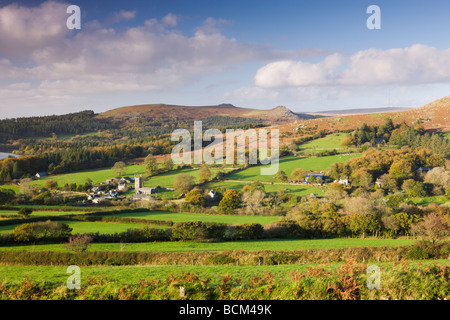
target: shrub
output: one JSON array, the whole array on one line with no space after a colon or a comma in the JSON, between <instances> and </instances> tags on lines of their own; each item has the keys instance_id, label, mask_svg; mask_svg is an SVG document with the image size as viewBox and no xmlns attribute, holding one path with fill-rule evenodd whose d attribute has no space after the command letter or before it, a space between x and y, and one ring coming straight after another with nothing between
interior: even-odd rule
<instances>
[{"instance_id":1,"label":"shrub","mask_svg":"<svg viewBox=\"0 0 450 320\"><path fill-rule=\"evenodd\" d=\"M194 240L205 239L207 236L207 226L203 222L199 221L186 221L182 222L175 223L171 229L172 231L172 238L176 240Z\"/></svg>"},{"instance_id":2,"label":"shrub","mask_svg":"<svg viewBox=\"0 0 450 320\"><path fill-rule=\"evenodd\" d=\"M282 238L300 236L302 231L299 225L293 221L276 221L278 222L273 222L265 226L264 227L264 236L267 238Z\"/></svg>"},{"instance_id":3,"label":"shrub","mask_svg":"<svg viewBox=\"0 0 450 320\"><path fill-rule=\"evenodd\" d=\"M235 190L229 189L224 192L223 197L219 204L219 207L224 208L231 209L235 209L239 207L241 201L240 200L240 196Z\"/></svg>"},{"instance_id":4,"label":"shrub","mask_svg":"<svg viewBox=\"0 0 450 320\"><path fill-rule=\"evenodd\" d=\"M202 207L206 206L207 202L207 196L203 190L199 188L194 188L193 190L189 191L186 195L185 199L192 204L198 206L202 206Z\"/></svg>"},{"instance_id":5,"label":"shrub","mask_svg":"<svg viewBox=\"0 0 450 320\"><path fill-rule=\"evenodd\" d=\"M19 209L18 214L19 215L25 218L27 218L31 215L32 211L32 209L23 207Z\"/></svg>"},{"instance_id":6,"label":"shrub","mask_svg":"<svg viewBox=\"0 0 450 320\"><path fill-rule=\"evenodd\" d=\"M246 223L248 224L243 224L239 226L237 226L235 237L238 239L246 240L262 238L264 233L264 229L261 224L255 223Z\"/></svg>"},{"instance_id":7,"label":"shrub","mask_svg":"<svg viewBox=\"0 0 450 320\"><path fill-rule=\"evenodd\" d=\"M418 246L414 246L414 247L410 249L407 253L407 257L410 259L415 260L428 259L429 257L429 255L425 250Z\"/></svg>"},{"instance_id":8,"label":"shrub","mask_svg":"<svg viewBox=\"0 0 450 320\"><path fill-rule=\"evenodd\" d=\"M224 254L216 254L218 255L214 255L207 257L206 262L210 264L217 265L223 265L232 264L236 263L236 260L229 256Z\"/></svg>"},{"instance_id":9,"label":"shrub","mask_svg":"<svg viewBox=\"0 0 450 320\"><path fill-rule=\"evenodd\" d=\"M72 229L66 224L58 222L47 220L49 221L42 222L28 223L17 226L13 231L13 235L16 242L29 242L39 240L67 240L71 233Z\"/></svg>"},{"instance_id":10,"label":"shrub","mask_svg":"<svg viewBox=\"0 0 450 320\"><path fill-rule=\"evenodd\" d=\"M86 234L79 234L69 237L69 242L64 246L68 249L75 252L83 252L87 250L91 243L93 239L93 236Z\"/></svg>"}]
</instances>

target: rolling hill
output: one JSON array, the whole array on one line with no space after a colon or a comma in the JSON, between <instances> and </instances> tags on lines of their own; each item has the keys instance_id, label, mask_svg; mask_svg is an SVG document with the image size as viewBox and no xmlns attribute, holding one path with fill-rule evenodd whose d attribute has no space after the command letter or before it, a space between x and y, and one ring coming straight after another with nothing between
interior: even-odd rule
<instances>
[{"instance_id":1,"label":"rolling hill","mask_svg":"<svg viewBox=\"0 0 450 320\"><path fill-rule=\"evenodd\" d=\"M301 120L286 124L280 125L280 132L284 131L293 132L300 124L310 128L314 127L318 130L325 130L329 132L344 130L353 130L359 127L365 123L369 125L380 125L384 123L386 119L391 118L395 124L404 122L411 126L417 125L421 125L427 130L446 132L450 132L450 95L430 103L424 106L403 111L393 111L381 113L350 114L321 118L306 120Z\"/></svg>"},{"instance_id":2,"label":"rolling hill","mask_svg":"<svg viewBox=\"0 0 450 320\"><path fill-rule=\"evenodd\" d=\"M250 109L237 107L230 104L223 104L212 106L187 106L160 104L150 104L146 105L141 105L122 107L107 111L98 115L99 119L105 119L110 118L127 123L133 122L133 120L140 118L163 119L183 119L198 120L216 116L229 117L234 117L247 118L261 120L268 123L279 122L290 122L303 119L310 119L315 118L315 116L299 113L301 114L294 113L286 107L281 106L268 110Z\"/></svg>"}]
</instances>

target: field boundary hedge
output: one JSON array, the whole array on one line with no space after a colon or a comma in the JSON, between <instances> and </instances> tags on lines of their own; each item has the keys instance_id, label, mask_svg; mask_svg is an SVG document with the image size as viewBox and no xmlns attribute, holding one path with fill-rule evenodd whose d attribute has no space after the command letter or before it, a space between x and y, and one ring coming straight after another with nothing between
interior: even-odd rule
<instances>
[{"instance_id":1,"label":"field boundary hedge","mask_svg":"<svg viewBox=\"0 0 450 320\"><path fill-rule=\"evenodd\" d=\"M330 249L306 249L291 251L276 251L272 250L252 251L244 251L240 250L217 252L158 252L88 251L79 253L69 252L53 252L49 251L37 252L26 251L18 252L12 251L0 253L0 263L6 265L75 265L82 266L105 265L111 266L128 265L197 265L201 266L212 265L244 265L248 266L317 263L344 262L352 259L362 262L377 262L409 260L408 256L409 246L401 246L397 247L365 247Z\"/></svg>"}]
</instances>

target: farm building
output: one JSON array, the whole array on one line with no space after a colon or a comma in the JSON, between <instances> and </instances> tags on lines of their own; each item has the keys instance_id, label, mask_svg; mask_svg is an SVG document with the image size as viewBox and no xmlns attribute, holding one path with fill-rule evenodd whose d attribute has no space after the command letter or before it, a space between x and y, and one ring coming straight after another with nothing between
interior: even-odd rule
<instances>
[{"instance_id":1,"label":"farm building","mask_svg":"<svg viewBox=\"0 0 450 320\"><path fill-rule=\"evenodd\" d=\"M39 179L40 178L48 176L48 173L44 172L39 172L35 174L35 177Z\"/></svg>"},{"instance_id":2,"label":"farm building","mask_svg":"<svg viewBox=\"0 0 450 320\"><path fill-rule=\"evenodd\" d=\"M306 174L305 179L305 181L307 181L311 178L309 177L313 177L317 180L326 181L331 181L331 179L327 176L323 174Z\"/></svg>"},{"instance_id":3,"label":"farm building","mask_svg":"<svg viewBox=\"0 0 450 320\"><path fill-rule=\"evenodd\" d=\"M343 185L349 185L350 183L348 179L348 177L342 177L344 178L340 178L339 180L335 180L333 181Z\"/></svg>"}]
</instances>

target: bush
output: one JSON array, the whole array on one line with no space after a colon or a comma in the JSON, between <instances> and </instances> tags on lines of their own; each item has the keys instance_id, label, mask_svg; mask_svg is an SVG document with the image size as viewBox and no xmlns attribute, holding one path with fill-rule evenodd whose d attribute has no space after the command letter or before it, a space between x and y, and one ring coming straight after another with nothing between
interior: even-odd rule
<instances>
[{"instance_id":1,"label":"bush","mask_svg":"<svg viewBox=\"0 0 450 320\"><path fill-rule=\"evenodd\" d=\"M42 222L28 223L17 226L13 231L13 235L16 242L23 242L42 241L47 240L51 241L60 240L67 240L71 233L72 229L66 224L58 222L47 220L49 221Z\"/></svg>"},{"instance_id":2,"label":"bush","mask_svg":"<svg viewBox=\"0 0 450 320\"><path fill-rule=\"evenodd\" d=\"M410 249L407 253L407 256L409 259L416 260L428 259L429 258L429 254L425 250L418 246L414 246L414 247Z\"/></svg>"},{"instance_id":3,"label":"bush","mask_svg":"<svg viewBox=\"0 0 450 320\"><path fill-rule=\"evenodd\" d=\"M264 227L264 238L278 238L295 237L300 236L302 231L299 225L293 221L276 221L278 222L273 222L265 226Z\"/></svg>"},{"instance_id":4,"label":"bush","mask_svg":"<svg viewBox=\"0 0 450 320\"><path fill-rule=\"evenodd\" d=\"M246 223L236 227L235 236L237 239L246 240L256 239L263 238L264 233L264 229L261 224L255 223Z\"/></svg>"},{"instance_id":5,"label":"bush","mask_svg":"<svg viewBox=\"0 0 450 320\"><path fill-rule=\"evenodd\" d=\"M19 209L18 214L19 215L25 218L27 218L31 215L32 211L32 209L23 207Z\"/></svg>"},{"instance_id":6,"label":"bush","mask_svg":"<svg viewBox=\"0 0 450 320\"><path fill-rule=\"evenodd\" d=\"M86 234L79 234L69 237L69 241L65 246L66 248L75 252L83 252L87 250L91 243L93 239L93 236Z\"/></svg>"},{"instance_id":7,"label":"bush","mask_svg":"<svg viewBox=\"0 0 450 320\"><path fill-rule=\"evenodd\" d=\"M232 264L236 263L236 260L229 256L224 254L219 254L215 255L207 257L206 262L210 264L217 265L223 265Z\"/></svg>"},{"instance_id":8,"label":"bush","mask_svg":"<svg viewBox=\"0 0 450 320\"><path fill-rule=\"evenodd\" d=\"M198 240L207 238L207 226L203 222L199 221L187 221L175 223L171 229L172 231L172 238L176 240Z\"/></svg>"}]
</instances>

